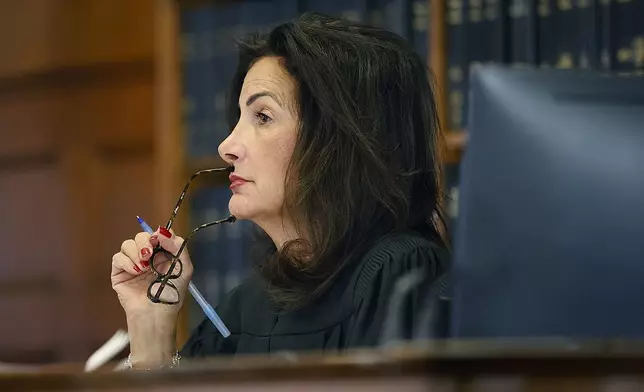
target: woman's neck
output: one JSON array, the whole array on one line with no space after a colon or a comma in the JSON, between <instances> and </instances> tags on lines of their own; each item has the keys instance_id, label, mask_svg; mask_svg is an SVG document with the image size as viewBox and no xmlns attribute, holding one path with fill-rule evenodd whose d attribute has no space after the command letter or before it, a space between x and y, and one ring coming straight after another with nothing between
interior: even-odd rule
<instances>
[{"instance_id":1,"label":"woman's neck","mask_svg":"<svg viewBox=\"0 0 644 392\"><path fill-rule=\"evenodd\" d=\"M271 238L277 249L280 249L289 241L301 238L291 221L286 219L279 218L267 221L254 222Z\"/></svg>"}]
</instances>

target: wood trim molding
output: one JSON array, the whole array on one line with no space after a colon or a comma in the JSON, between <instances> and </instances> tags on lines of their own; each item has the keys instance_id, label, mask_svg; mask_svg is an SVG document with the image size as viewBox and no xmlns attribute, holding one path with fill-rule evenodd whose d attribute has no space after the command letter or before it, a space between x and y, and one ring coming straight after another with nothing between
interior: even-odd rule
<instances>
[{"instance_id":1,"label":"wood trim molding","mask_svg":"<svg viewBox=\"0 0 644 392\"><path fill-rule=\"evenodd\" d=\"M59 154L54 151L41 151L43 152L38 152L19 154L0 155L0 171L12 171L53 166L59 161Z\"/></svg>"},{"instance_id":2,"label":"wood trim molding","mask_svg":"<svg viewBox=\"0 0 644 392\"><path fill-rule=\"evenodd\" d=\"M19 90L51 88L70 88L78 86L82 87L108 85L116 80L121 81L131 78L149 77L154 66L152 58L143 58L126 61L108 62L89 64L81 66L72 66L53 69L35 73L27 73L5 77L0 77L0 94L8 93Z\"/></svg>"},{"instance_id":3,"label":"wood trim molding","mask_svg":"<svg viewBox=\"0 0 644 392\"><path fill-rule=\"evenodd\" d=\"M5 298L9 297L13 297L30 294L57 295L64 288L60 280L55 277L38 277L34 278L16 280L12 278L0 280L0 296Z\"/></svg>"},{"instance_id":4,"label":"wood trim molding","mask_svg":"<svg viewBox=\"0 0 644 392\"><path fill-rule=\"evenodd\" d=\"M455 164L459 163L464 152L466 148L468 140L468 135L466 130L461 130L457 131L451 131L445 132L444 136L446 147L446 153L443 157L443 163L450 164Z\"/></svg>"}]
</instances>

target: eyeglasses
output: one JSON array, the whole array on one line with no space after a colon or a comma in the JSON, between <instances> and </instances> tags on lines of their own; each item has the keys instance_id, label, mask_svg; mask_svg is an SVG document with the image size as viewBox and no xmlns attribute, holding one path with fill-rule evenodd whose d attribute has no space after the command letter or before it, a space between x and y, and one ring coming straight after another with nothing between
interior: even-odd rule
<instances>
[{"instance_id":1,"label":"eyeglasses","mask_svg":"<svg viewBox=\"0 0 644 392\"><path fill-rule=\"evenodd\" d=\"M232 223L236 221L236 217L231 215L227 218L222 219L201 225L191 231L185 238L175 256L158 245L154 248L150 259L151 269L157 278L150 284L147 292L148 298L155 303L161 303L170 305L178 303L180 299L179 290L171 280L178 279L181 275L183 267L180 257L188 242L198 231L205 228L223 223ZM231 166L223 168L218 168L199 170L190 177L183 190L165 227L168 231L173 224L182 203L193 180L200 175L221 172L232 172L235 168ZM159 271L159 264L170 262L166 272ZM165 295L161 299L161 294Z\"/></svg>"}]
</instances>

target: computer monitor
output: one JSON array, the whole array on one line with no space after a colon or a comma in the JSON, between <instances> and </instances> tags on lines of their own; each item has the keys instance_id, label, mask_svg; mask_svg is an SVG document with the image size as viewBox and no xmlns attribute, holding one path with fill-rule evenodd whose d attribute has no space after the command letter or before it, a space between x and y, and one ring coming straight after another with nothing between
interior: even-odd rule
<instances>
[{"instance_id":1,"label":"computer monitor","mask_svg":"<svg viewBox=\"0 0 644 392\"><path fill-rule=\"evenodd\" d=\"M619 337L644 337L644 77L607 75L599 72L549 69L515 69L489 65L472 73L470 88L469 143L462 162L459 195L459 214L455 229L450 332L451 337L472 338L548 336L594 338Z\"/></svg>"}]
</instances>

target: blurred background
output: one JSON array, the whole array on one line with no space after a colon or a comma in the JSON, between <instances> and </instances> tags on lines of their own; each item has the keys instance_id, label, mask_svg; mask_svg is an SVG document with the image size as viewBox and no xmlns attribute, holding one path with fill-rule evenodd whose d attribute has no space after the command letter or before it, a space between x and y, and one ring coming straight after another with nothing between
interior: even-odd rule
<instances>
[{"instance_id":1,"label":"blurred background","mask_svg":"<svg viewBox=\"0 0 644 392\"><path fill-rule=\"evenodd\" d=\"M83 361L126 322L109 281L111 256L119 250L122 241L140 231L135 218L138 214L154 227L165 223L187 178L197 169L222 165L216 149L227 133L223 112L227 85L235 65L233 38L252 31L263 30L306 11L318 11L385 27L407 38L434 71L446 146L443 159L448 212L452 220L457 219L458 171L461 153L466 146L468 77L475 64L493 62L518 66L607 69L623 73L644 73L644 0L266 0L242 1L130 0L0 0L0 250L0 362L41 363ZM196 237L191 250L196 269L194 281L214 305L245 276L249 266L248 249L252 227L245 223L212 228ZM175 227L181 233L201 223L225 216L229 189L217 178L196 183ZM182 317L178 339L182 342L203 314L191 299Z\"/></svg>"}]
</instances>

